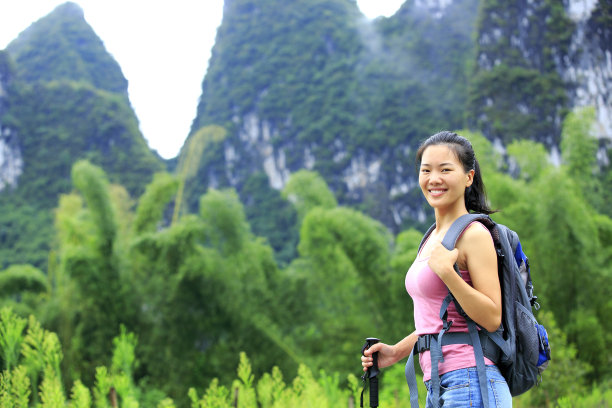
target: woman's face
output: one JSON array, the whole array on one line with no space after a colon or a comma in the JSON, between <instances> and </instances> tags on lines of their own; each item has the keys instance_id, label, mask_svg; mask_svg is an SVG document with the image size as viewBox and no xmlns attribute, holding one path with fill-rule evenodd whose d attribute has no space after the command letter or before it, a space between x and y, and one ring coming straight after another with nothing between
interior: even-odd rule
<instances>
[{"instance_id":1,"label":"woman's face","mask_svg":"<svg viewBox=\"0 0 612 408\"><path fill-rule=\"evenodd\" d=\"M425 149L422 156L419 172L419 184L424 195L429 204L434 208L439 209L448 209L458 206L465 206L464 199L465 189L471 185L473 180L474 169L466 173L461 163L454 152L446 145L432 145Z\"/></svg>"}]
</instances>

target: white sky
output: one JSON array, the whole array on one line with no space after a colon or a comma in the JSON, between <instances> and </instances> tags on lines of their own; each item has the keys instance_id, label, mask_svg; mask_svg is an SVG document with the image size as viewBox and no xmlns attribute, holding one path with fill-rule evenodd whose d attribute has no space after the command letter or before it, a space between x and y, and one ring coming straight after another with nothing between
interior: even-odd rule
<instances>
[{"instance_id":1,"label":"white sky","mask_svg":"<svg viewBox=\"0 0 612 408\"><path fill-rule=\"evenodd\" d=\"M128 89L130 100L140 122L140 128L150 147L167 159L177 155L188 133L196 112L198 100L201 94L201 84L206 71L217 28L222 20L223 0L155 0L146 2L141 0L72 0L83 9L86 20L103 42L120 66L129 83ZM0 50L4 48L32 23L48 14L66 0L0 0ZM367 17L390 16L398 10L404 0L357 0L360 9Z\"/></svg>"}]
</instances>

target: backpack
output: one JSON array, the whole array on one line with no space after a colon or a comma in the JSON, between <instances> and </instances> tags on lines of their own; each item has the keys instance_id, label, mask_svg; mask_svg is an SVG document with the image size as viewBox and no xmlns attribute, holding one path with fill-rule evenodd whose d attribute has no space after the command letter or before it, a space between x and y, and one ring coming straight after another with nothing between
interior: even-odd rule
<instances>
[{"instance_id":1,"label":"backpack","mask_svg":"<svg viewBox=\"0 0 612 408\"><path fill-rule=\"evenodd\" d=\"M429 349L432 360L431 379L433 398L437 406L439 400L440 380L438 373L438 361L443 361L442 346L449 344L469 344L473 346L476 359L480 390L485 408L489 406L484 360L483 355L495 362L507 382L512 396L520 395L538 383L540 375L547 367L550 359L550 348L545 328L536 321L531 308L540 309L534 294L528 259L522 249L517 233L505 226L494 222L487 214L466 214L456 219L443 239L442 243L448 250L452 250L465 228L473 222L478 221L487 227L492 235L497 255L498 271L502 296L502 323L496 332L487 332L468 317L449 291L442 304L440 316L443 321L443 327L440 333L420 336L406 366L406 378L410 389L411 407L418 408L418 398L413 356ZM469 333L447 332L453 324L447 320L447 309L450 302L454 302L458 312L466 319ZM435 227L435 223L428 229L421 242L419 250ZM459 273L456 263L455 271Z\"/></svg>"}]
</instances>

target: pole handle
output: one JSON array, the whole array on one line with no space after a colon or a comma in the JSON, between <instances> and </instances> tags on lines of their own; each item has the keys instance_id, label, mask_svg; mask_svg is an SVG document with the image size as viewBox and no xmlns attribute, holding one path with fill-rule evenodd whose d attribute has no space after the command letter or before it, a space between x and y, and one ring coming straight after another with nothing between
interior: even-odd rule
<instances>
[{"instance_id":1,"label":"pole handle","mask_svg":"<svg viewBox=\"0 0 612 408\"><path fill-rule=\"evenodd\" d=\"M373 361L373 365L368 368L367 372L363 375L364 385L364 392L365 390L365 383L366 379L369 379L369 389L370 399L370 407L378 407L378 380L377 376L380 372L378 365L378 351L372 354ZM368 337L362 349L362 355L364 351L380 341L378 338ZM363 393L362 391L361 402L361 407L363 407Z\"/></svg>"}]
</instances>

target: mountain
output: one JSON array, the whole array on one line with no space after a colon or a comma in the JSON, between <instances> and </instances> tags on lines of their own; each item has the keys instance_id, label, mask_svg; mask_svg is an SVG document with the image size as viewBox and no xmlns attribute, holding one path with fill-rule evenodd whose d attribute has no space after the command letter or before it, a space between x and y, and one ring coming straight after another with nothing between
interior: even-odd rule
<instances>
[{"instance_id":1,"label":"mountain","mask_svg":"<svg viewBox=\"0 0 612 408\"><path fill-rule=\"evenodd\" d=\"M432 216L418 189L414 155L420 140L442 129L465 129L482 131L502 153L512 140L527 138L546 144L552 159L558 161L562 121L573 108L594 105L597 119L595 131L600 141L599 162L609 167L612 120L611 10L610 1L557 0L407 0L393 17L368 20L361 14L354 0L225 0L222 22L202 84L202 92L190 132L178 158L166 163L146 146L127 95L127 81L101 41L85 22L81 8L68 2L28 28L0 54L0 206L0 243L2 248L16 248L18 241L26 254L34 246L39 265L46 245L26 233L28 240L19 238L38 208L51 209L57 204L57 195L70 190L69 169L74 161L84 157L103 167L112 181L124 185L133 196L138 195L153 173L180 162L204 145L195 176L185 185L183 202L196 213L201 195L209 188L234 188L239 193L254 234L268 238L281 262L290 261L296 254L298 216L280 193L292 174L303 168L320 172L341 204L351 206L381 221L394 232L429 224ZM4 264L22 257L0 253Z\"/></svg>"},{"instance_id":2,"label":"mountain","mask_svg":"<svg viewBox=\"0 0 612 408\"><path fill-rule=\"evenodd\" d=\"M2 250L0 267L16 262L21 263L28 261L37 265L45 264L51 238L52 224L51 210L57 205L59 195L71 191L70 171L73 163L80 159L86 159L104 168L112 181L124 186L132 196L139 195L154 173L166 169L163 160L150 150L138 127L138 121L128 100L127 82L118 64L105 49L102 42L87 23L79 6L73 3L65 3L21 33L0 55L0 213L0 246ZM39 254L32 258L18 248L42 240L35 250ZM37 222L31 222L32 214L44 213ZM36 239L27 230L28 220L36 226L30 227Z\"/></svg>"},{"instance_id":3,"label":"mountain","mask_svg":"<svg viewBox=\"0 0 612 408\"><path fill-rule=\"evenodd\" d=\"M469 119L470 126L481 130L490 138L506 144L514 139L526 138L542 142L555 153L560 143L561 123L567 112L576 107L593 106L597 113L597 124L595 132L600 139L609 141L612 137L612 68L610 61L611 6L609 1L590 1L572 0L561 2L552 0L506 2L484 0L478 30L477 63L470 92Z\"/></svg>"},{"instance_id":4,"label":"mountain","mask_svg":"<svg viewBox=\"0 0 612 408\"><path fill-rule=\"evenodd\" d=\"M415 148L423 137L442 128L460 128L463 124L463 108L467 101L468 70L474 51L472 36L475 28L478 5L477 0L458 0L445 6L420 2L407 2L394 17L369 21L360 13L353 0L326 0L282 2L278 0L232 0L225 3L224 15L202 87L202 94L190 137L208 125L220 125L228 130L227 138L212 145L189 192L193 209L197 204L197 198L209 187L232 187L237 189L245 202L251 201L243 192L253 177L267 176L269 189L281 190L292 173L303 168L319 172L327 181L341 203L356 207L396 230L427 221L416 183L413 157ZM254 214L268 219L271 230L283 230L283 225L275 225L275 214ZM256 233L266 236L268 232L254 228Z\"/></svg>"},{"instance_id":5,"label":"mountain","mask_svg":"<svg viewBox=\"0 0 612 408\"><path fill-rule=\"evenodd\" d=\"M483 132L501 150L514 139L527 138L544 143L557 161L562 119L575 107L595 105L598 119L598 134L602 141L601 156L606 158L612 136L610 102L610 7L608 1L517 0L509 3L492 0L408 0L394 16L367 21L351 0L327 0L282 2L278 0L226 0L224 14L217 36L190 137L209 125L221 125L229 131L225 139L212 143L199 169L198 180L188 188L193 209L199 195L209 187L232 187L242 193L250 178L265 174L270 189L281 190L292 173L305 167L319 172L327 181L342 204L353 206L380 220L395 232L410 226L422 227L431 219L422 199L415 174L414 151L420 141L438 130L466 128ZM182 153L188 150L189 138Z\"/></svg>"},{"instance_id":6,"label":"mountain","mask_svg":"<svg viewBox=\"0 0 612 408\"><path fill-rule=\"evenodd\" d=\"M67 80L87 83L97 89L119 94L127 97L127 89L128 83L121 70L120 66L106 50L102 41L85 21L82 9L75 3L68 2L59 6L48 15L33 24L8 45L6 49L15 61L17 74L21 80L28 82L51 81L63 79Z\"/></svg>"}]
</instances>

